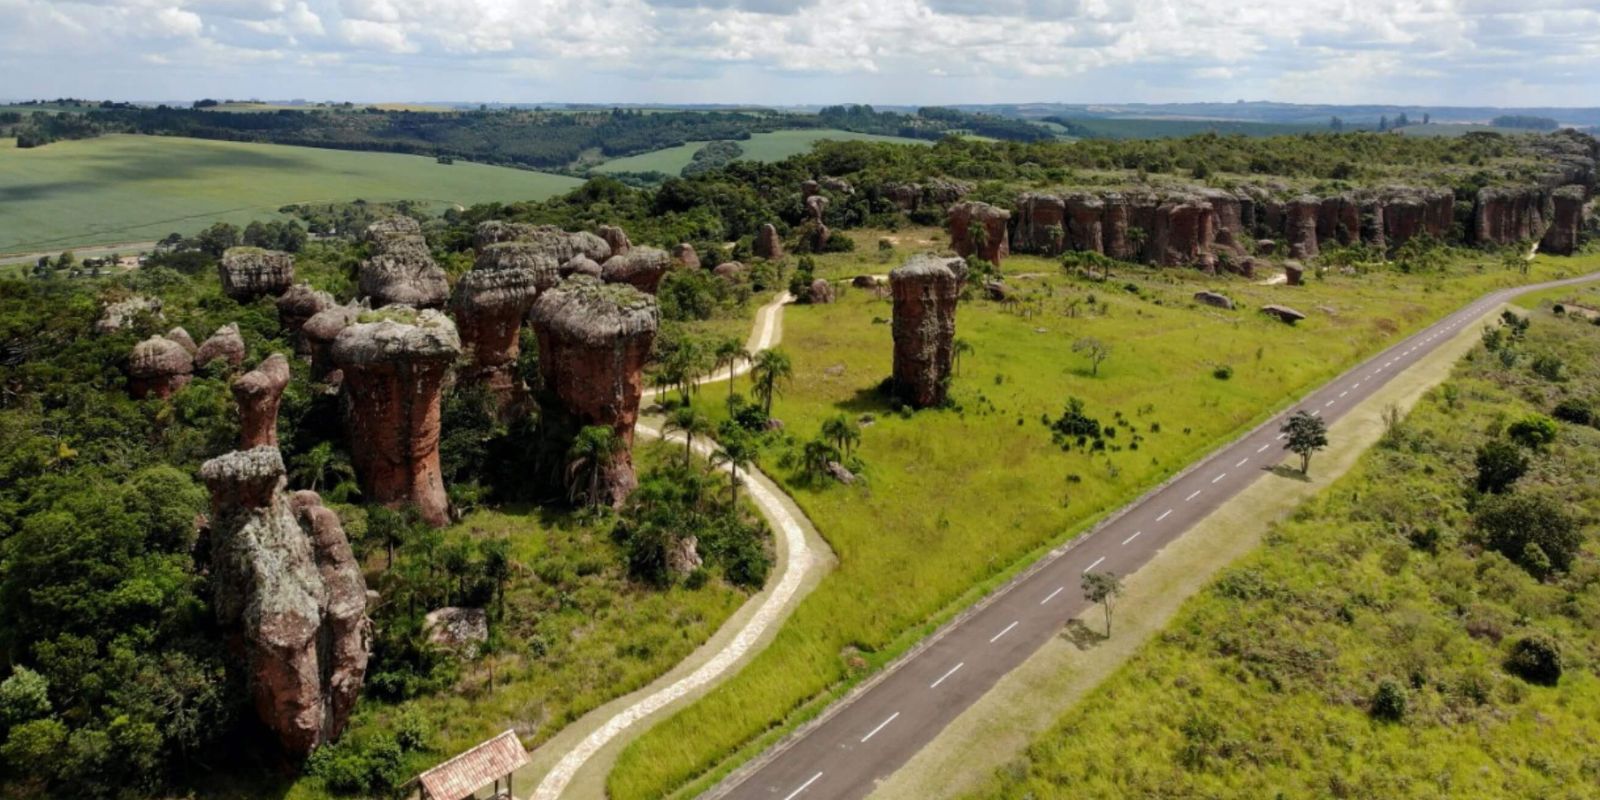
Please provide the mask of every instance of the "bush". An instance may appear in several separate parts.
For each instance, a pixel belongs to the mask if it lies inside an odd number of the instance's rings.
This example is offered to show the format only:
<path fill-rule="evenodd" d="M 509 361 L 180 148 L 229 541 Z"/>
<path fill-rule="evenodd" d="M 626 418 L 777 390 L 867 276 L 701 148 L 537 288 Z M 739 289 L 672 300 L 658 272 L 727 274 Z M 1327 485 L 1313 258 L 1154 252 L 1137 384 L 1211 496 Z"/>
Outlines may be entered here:
<path fill-rule="evenodd" d="M 10 677 L 0 684 L 0 725 L 9 728 L 50 715 L 51 707 L 48 695 L 48 679 L 36 672 L 19 664 Z"/>
<path fill-rule="evenodd" d="M 1233 368 L 1229 365 L 1219 365 L 1213 369 L 1213 377 L 1219 380 L 1229 380 L 1233 375 Z"/>
<path fill-rule="evenodd" d="M 1591 425 L 1594 421 L 1594 414 L 1591 406 L 1588 402 L 1575 398 L 1566 398 L 1556 405 L 1552 412 L 1552 416 L 1557 420 L 1580 425 Z"/>
<path fill-rule="evenodd" d="M 1533 634 L 1520 639 L 1513 644 L 1506 662 L 1506 669 L 1529 683 L 1550 686 L 1556 685 L 1563 671 L 1563 659 L 1559 646 L 1554 640 L 1540 634 Z"/>
<path fill-rule="evenodd" d="M 1475 515 L 1475 523 L 1489 547 L 1525 567 L 1540 567 L 1544 565 L 1526 563 L 1530 544 L 1535 545 L 1548 559 L 1548 569 L 1563 571 L 1569 568 L 1582 543 L 1582 534 L 1576 520 L 1566 512 L 1559 502 L 1543 494 L 1503 494 L 1489 496 L 1481 503 Z"/>
<path fill-rule="evenodd" d="M 1402 685 L 1389 677 L 1380 681 L 1371 702 L 1370 712 L 1374 718 L 1389 721 L 1398 721 L 1404 718 L 1408 704 L 1408 693 Z"/>
<path fill-rule="evenodd" d="M 1530 449 L 1538 449 L 1554 442 L 1559 428 L 1555 421 L 1541 414 L 1531 414 L 1507 427 L 1507 434 L 1516 442 Z"/>
<path fill-rule="evenodd" d="M 1500 440 L 1495 440 L 1485 444 L 1478 449 L 1476 457 L 1477 478 L 1476 485 L 1479 492 L 1498 494 L 1503 493 L 1528 470 L 1529 463 L 1527 458 L 1520 448 Z"/>
<path fill-rule="evenodd" d="M 345 742 L 324 747 L 314 752 L 307 765 L 307 773 L 323 779 L 329 789 L 340 794 L 357 794 L 372 796 L 383 794 L 403 783 L 408 777 L 403 764 L 404 749 L 394 738 L 381 735 L 359 742 Z"/>

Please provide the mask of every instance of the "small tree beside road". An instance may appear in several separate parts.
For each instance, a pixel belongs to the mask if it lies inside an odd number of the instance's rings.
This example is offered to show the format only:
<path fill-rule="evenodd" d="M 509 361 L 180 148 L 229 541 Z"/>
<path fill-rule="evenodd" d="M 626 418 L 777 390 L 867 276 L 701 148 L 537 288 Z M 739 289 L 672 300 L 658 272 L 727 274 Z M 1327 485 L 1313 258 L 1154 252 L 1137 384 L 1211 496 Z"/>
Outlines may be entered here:
<path fill-rule="evenodd" d="M 1089 571 L 1083 574 L 1081 583 L 1085 598 L 1091 602 L 1103 606 L 1106 623 L 1106 637 L 1111 636 L 1111 630 L 1114 599 L 1122 593 L 1122 583 L 1114 573 Z"/>
<path fill-rule="evenodd" d="M 1326 423 L 1320 417 L 1303 411 L 1298 411 L 1287 420 L 1280 430 L 1286 435 L 1285 448 L 1301 457 L 1301 471 L 1303 475 L 1309 475 L 1309 464 L 1312 454 L 1328 446 Z"/>

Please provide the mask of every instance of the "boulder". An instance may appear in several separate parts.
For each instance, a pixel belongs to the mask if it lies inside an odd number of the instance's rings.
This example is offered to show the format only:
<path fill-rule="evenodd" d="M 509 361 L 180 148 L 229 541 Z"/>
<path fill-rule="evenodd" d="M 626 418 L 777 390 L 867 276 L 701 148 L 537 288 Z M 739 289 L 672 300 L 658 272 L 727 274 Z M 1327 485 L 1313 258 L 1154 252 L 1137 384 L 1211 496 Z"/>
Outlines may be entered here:
<path fill-rule="evenodd" d="M 218 359 L 223 359 L 230 367 L 239 367 L 246 357 L 246 347 L 237 323 L 229 323 L 216 331 L 199 346 L 194 356 L 194 364 L 196 368 L 203 368 Z"/>
<path fill-rule="evenodd" d="M 228 644 L 243 665 L 245 681 L 258 716 L 290 756 L 300 758 L 337 739 L 345 727 L 363 681 L 371 644 L 371 625 L 366 615 L 366 584 L 336 515 L 322 506 L 315 493 L 301 492 L 291 497 L 284 492 L 284 465 L 276 448 L 262 447 L 227 454 L 204 463 L 200 473 L 212 496 L 209 580 L 214 589 L 213 607 Z"/>
<path fill-rule="evenodd" d="M 239 450 L 247 450 L 259 447 L 276 447 L 278 443 L 277 430 L 277 417 L 282 394 L 289 382 L 291 373 L 287 359 L 282 354 L 272 354 L 254 369 L 241 375 L 232 382 L 231 389 L 237 405 L 241 423 Z"/>
<path fill-rule="evenodd" d="M 626 446 L 608 466 L 591 501 L 619 507 L 637 486 L 630 449 L 643 387 L 642 367 L 650 355 L 661 318 L 655 298 L 624 284 L 606 284 L 584 276 L 575 276 L 537 298 L 530 313 L 539 340 L 541 377 L 545 394 L 555 402 L 540 404 L 548 413 L 558 408 L 573 419 L 572 431 L 586 425 L 610 426 Z"/>
<path fill-rule="evenodd" d="M 781 240 L 775 227 L 768 223 L 762 225 L 753 243 L 753 252 L 755 256 L 771 260 L 783 258 L 784 253 Z"/>
<path fill-rule="evenodd" d="M 604 282 L 627 284 L 647 294 L 655 294 L 670 265 L 670 260 L 667 252 L 651 247 L 633 248 L 621 255 L 614 255 L 602 265 L 601 277 Z"/>
<path fill-rule="evenodd" d="M 1286 285 L 1291 286 L 1301 286 L 1304 282 L 1304 269 L 1303 265 L 1296 261 L 1286 261 L 1283 265 L 1285 271 Z"/>
<path fill-rule="evenodd" d="M 612 258 L 627 254 L 631 248 L 631 243 L 626 233 L 621 227 L 609 225 L 603 225 L 598 228 L 597 235 L 606 242 Z"/>
<path fill-rule="evenodd" d="M 186 329 L 181 327 L 174 327 L 165 334 L 165 338 L 177 343 L 193 356 L 198 350 L 198 346 Z"/>
<path fill-rule="evenodd" d="M 673 247 L 671 252 L 673 263 L 680 268 L 688 270 L 698 270 L 703 266 L 694 247 L 688 243 L 681 243 Z"/>
<path fill-rule="evenodd" d="M 1556 255 L 1571 255 L 1577 248 L 1583 225 L 1587 192 L 1584 186 L 1568 185 L 1556 189 L 1552 195 L 1552 212 L 1550 224 L 1540 243 L 1540 252 Z"/>
<path fill-rule="evenodd" d="M 879 280 L 876 276 L 870 275 L 859 275 L 852 278 L 851 285 L 856 288 L 873 288 L 879 285 Z"/>
<path fill-rule="evenodd" d="M 924 408 L 939 405 L 944 401 L 952 364 L 956 307 L 966 275 L 966 263 L 959 258 L 918 255 L 890 273 L 890 283 L 893 300 L 893 383 L 898 396 L 915 407 Z"/>
<path fill-rule="evenodd" d="M 808 179 L 801 183 L 801 194 L 802 198 L 807 198 L 819 194 L 821 189 L 819 181 Z"/>
<path fill-rule="evenodd" d="M 1258 239 L 1255 243 L 1255 253 L 1264 256 L 1273 254 L 1277 248 L 1277 241 L 1270 239 Z"/>
<path fill-rule="evenodd" d="M 1257 262 L 1255 258 L 1247 256 L 1232 258 L 1225 262 L 1226 270 L 1245 278 L 1254 278 L 1256 270 Z"/>
<path fill-rule="evenodd" d="M 166 399 L 191 381 L 194 364 L 192 356 L 181 344 L 160 336 L 153 336 L 134 346 L 128 359 L 129 393 L 135 400 L 150 397 Z"/>
<path fill-rule="evenodd" d="M 297 354 L 306 355 L 310 354 L 310 347 L 302 334 L 302 330 L 307 321 L 317 314 L 337 304 L 330 293 L 314 289 L 310 286 L 302 283 L 292 286 L 278 299 L 276 304 L 280 326 L 286 332 L 293 343 Z"/>
<path fill-rule="evenodd" d="M 238 302 L 246 302 L 261 296 L 279 296 L 289 289 L 294 280 L 294 257 L 287 253 L 252 247 L 235 247 L 227 250 L 221 258 L 218 268 L 224 294 Z"/>
<path fill-rule="evenodd" d="M 1207 305 L 1228 310 L 1233 310 L 1235 306 L 1232 300 L 1226 296 L 1216 292 L 1208 291 L 1198 291 L 1193 296 L 1197 302 Z"/>
<path fill-rule="evenodd" d="M 464 658 L 474 658 L 482 644 L 487 642 L 489 633 L 487 611 L 481 608 L 443 607 L 425 614 L 423 629 L 428 641 L 432 644 L 460 653 Z"/>
<path fill-rule="evenodd" d="M 821 187 L 830 191 L 846 195 L 851 195 L 855 192 L 851 183 L 842 178 L 830 176 L 825 176 L 819 180 Z"/>
<path fill-rule="evenodd" d="M 947 225 L 951 238 L 951 248 L 964 257 L 977 256 L 998 268 L 1009 251 L 1007 236 L 1007 222 L 1010 218 L 1010 212 L 986 203 L 973 201 L 958 203 L 951 206 L 947 213 Z"/>
<path fill-rule="evenodd" d="M 603 273 L 602 265 L 582 254 L 573 256 L 559 267 L 558 274 L 563 279 L 576 275 L 584 275 L 600 279 Z"/>
<path fill-rule="evenodd" d="M 828 461 L 826 465 L 826 470 L 829 476 L 838 482 L 845 485 L 853 485 L 857 479 L 855 474 L 838 462 L 834 461 Z"/>
<path fill-rule="evenodd" d="M 410 244 L 384 249 L 361 263 L 358 278 L 358 289 L 361 297 L 370 298 L 373 306 L 406 305 L 421 308 L 438 308 L 444 305 L 450 295 L 446 273 L 433 260 L 425 245 Z"/>
<path fill-rule="evenodd" d="M 669 572 L 680 577 L 685 576 L 702 567 L 704 561 L 698 551 L 698 538 L 693 535 L 684 535 L 675 538 L 666 553 L 666 562 Z"/>
<path fill-rule="evenodd" d="M 735 282 L 739 280 L 748 272 L 748 268 L 741 262 L 734 261 L 721 264 L 714 268 L 713 273 L 718 277 L 729 282 Z"/>
<path fill-rule="evenodd" d="M 146 317 L 156 320 L 163 319 L 162 309 L 163 305 L 160 299 L 136 295 L 119 301 L 108 303 L 95 323 L 95 331 L 100 334 L 110 334 L 131 328 L 139 318 Z"/>
<path fill-rule="evenodd" d="M 835 290 L 831 283 L 824 279 L 818 278 L 811 283 L 808 289 L 807 301 L 812 304 L 828 304 L 835 301 Z"/>
<path fill-rule="evenodd" d="M 440 472 L 438 447 L 440 436 L 440 391 L 450 368 L 462 351 L 456 326 L 442 313 L 399 306 L 363 314 L 356 323 L 344 329 L 334 341 L 331 356 L 343 375 L 349 401 L 345 422 L 352 456 L 365 499 L 392 507 L 414 505 L 424 521 L 440 527 L 448 523 L 448 501 Z"/>
<path fill-rule="evenodd" d="M 300 330 L 311 359 L 311 375 L 314 380 L 327 382 L 336 385 L 340 383 L 343 375 L 333 376 L 337 369 L 332 357 L 332 347 L 339 334 L 355 322 L 364 309 L 357 305 L 334 305 L 312 316 Z"/>
<path fill-rule="evenodd" d="M 989 280 L 984 282 L 984 291 L 987 298 L 994 301 L 1002 302 L 1009 299 L 1013 296 L 1013 291 L 1010 286 L 1002 281 L 996 280 Z"/>
<path fill-rule="evenodd" d="M 1289 307 L 1274 304 L 1270 304 L 1261 307 L 1261 312 L 1274 317 L 1285 323 L 1292 325 L 1301 320 L 1306 318 L 1305 314 Z"/>

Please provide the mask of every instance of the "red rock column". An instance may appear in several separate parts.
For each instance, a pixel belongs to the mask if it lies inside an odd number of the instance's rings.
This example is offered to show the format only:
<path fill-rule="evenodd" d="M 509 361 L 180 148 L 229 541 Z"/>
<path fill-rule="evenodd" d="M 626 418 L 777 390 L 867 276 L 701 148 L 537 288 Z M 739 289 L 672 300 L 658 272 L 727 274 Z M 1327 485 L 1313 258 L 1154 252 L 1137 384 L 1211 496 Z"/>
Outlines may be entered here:
<path fill-rule="evenodd" d="M 753 252 L 755 256 L 771 260 L 780 259 L 784 256 L 781 240 L 775 227 L 771 223 L 762 225 L 753 242 Z"/>
<path fill-rule="evenodd" d="M 1314 196 L 1307 195 L 1291 200 L 1287 207 L 1286 235 L 1290 248 L 1291 256 L 1298 259 L 1315 258 L 1319 253 L 1317 234 L 1317 222 L 1322 202 Z"/>
<path fill-rule="evenodd" d="M 1576 250 L 1582 228 L 1586 194 L 1585 187 L 1578 185 L 1569 185 L 1557 189 L 1553 194 L 1553 210 L 1551 223 L 1541 242 L 1540 248 L 1541 252 L 1559 255 L 1570 255 Z"/>
<path fill-rule="evenodd" d="M 1063 198 L 1051 194 L 1023 193 L 1017 200 L 1017 214 L 1011 249 L 1020 252 L 1036 253 L 1046 255 L 1059 255 L 1067 246 L 1067 205 Z"/>
<path fill-rule="evenodd" d="M 1065 211 L 1067 216 L 1066 247 L 1071 250 L 1098 253 L 1104 253 L 1103 219 L 1105 204 L 1100 198 L 1092 195 L 1075 195 L 1065 199 Z"/>
<path fill-rule="evenodd" d="M 153 397 L 166 399 L 191 381 L 194 363 L 190 352 L 177 342 L 157 335 L 135 345 L 129 357 L 129 393 L 135 399 Z"/>
<path fill-rule="evenodd" d="M 340 333 L 332 348 L 333 360 L 342 372 L 349 402 L 346 423 L 353 458 L 366 500 L 390 506 L 415 505 L 423 519 L 437 527 L 448 523 L 448 502 L 439 465 L 440 393 L 444 379 L 462 348 L 455 325 L 441 313 L 393 306 L 373 313 L 379 321 L 356 323 Z"/>
<path fill-rule="evenodd" d="M 574 276 L 536 299 L 530 315 L 539 339 L 541 375 L 545 388 L 581 425 L 609 425 L 628 446 L 613 462 L 604 479 L 604 501 L 619 507 L 637 485 L 630 450 L 642 392 L 642 367 L 649 356 L 659 325 L 659 309 L 654 298 L 627 285 L 602 283 L 586 276 Z"/>
<path fill-rule="evenodd" d="M 522 322 L 537 295 L 537 278 L 531 269 L 485 269 L 481 267 L 465 274 L 457 284 L 451 307 L 463 346 L 471 353 L 472 365 L 462 380 L 483 385 L 495 398 L 502 418 L 511 413 L 525 396 L 515 375 L 516 363 L 520 354 L 520 334 Z"/>
<path fill-rule="evenodd" d="M 280 327 L 287 333 L 293 344 L 296 353 L 300 355 L 310 355 L 310 349 L 301 332 L 305 324 L 315 315 L 335 305 L 334 297 L 326 292 L 316 290 L 306 284 L 296 284 L 281 296 L 276 303 Z"/>
<path fill-rule="evenodd" d="M 890 283 L 893 300 L 893 382 L 898 395 L 913 406 L 923 408 L 939 405 L 945 400 L 951 370 L 956 308 L 966 272 L 963 259 L 918 255 L 890 273 Z"/>
<path fill-rule="evenodd" d="M 1007 228 L 1010 212 L 986 203 L 971 201 L 953 204 L 948 211 L 947 224 L 951 237 L 951 247 L 965 258 L 974 254 L 998 268 L 1009 251 Z M 975 247 L 972 233 L 974 226 L 981 226 L 985 233 L 982 249 Z"/>
<path fill-rule="evenodd" d="M 300 330 L 311 358 L 311 374 L 313 379 L 335 385 L 339 384 L 342 379 L 333 361 L 332 348 L 339 334 L 355 322 L 362 309 L 358 306 L 332 306 L 312 316 Z"/>
<path fill-rule="evenodd" d="M 290 379 L 291 373 L 287 359 L 280 354 L 273 354 L 263 361 L 257 368 L 238 377 L 230 387 L 237 403 L 241 421 L 240 450 L 246 450 L 262 446 L 276 447 L 278 443 L 276 425 L 281 396 Z"/>
<path fill-rule="evenodd" d="M 262 295 L 279 296 L 289 289 L 294 279 L 294 257 L 287 253 L 251 247 L 235 247 L 226 251 L 220 261 L 218 269 L 224 295 L 241 302 L 247 302 Z"/>

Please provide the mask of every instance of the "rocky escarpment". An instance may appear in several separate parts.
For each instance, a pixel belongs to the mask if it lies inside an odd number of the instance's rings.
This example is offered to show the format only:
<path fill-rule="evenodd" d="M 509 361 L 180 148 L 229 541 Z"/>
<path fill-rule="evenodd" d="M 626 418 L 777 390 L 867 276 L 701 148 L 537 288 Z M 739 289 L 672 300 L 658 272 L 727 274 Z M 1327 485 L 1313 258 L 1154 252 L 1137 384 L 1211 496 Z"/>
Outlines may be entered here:
<path fill-rule="evenodd" d="M 1007 222 L 1011 216 L 1010 212 L 987 203 L 977 202 L 960 202 L 949 207 L 946 224 L 951 237 L 951 248 L 964 257 L 976 256 L 998 267 L 1009 252 Z"/>
<path fill-rule="evenodd" d="M 973 185 L 967 182 L 940 178 L 935 178 L 919 183 L 901 183 L 884 186 L 878 191 L 883 198 L 903 212 L 935 211 L 942 213 L 952 204 L 960 201 L 973 191 Z"/>
<path fill-rule="evenodd" d="M 310 354 L 310 348 L 301 333 L 304 326 L 312 317 L 336 304 L 333 295 L 302 283 L 290 287 L 277 301 L 276 305 L 280 327 L 290 338 L 297 354 L 306 355 Z"/>
<path fill-rule="evenodd" d="M 893 382 L 897 395 L 918 409 L 936 406 L 944 402 L 952 365 L 956 307 L 965 277 L 966 267 L 963 259 L 918 255 L 889 274 L 893 303 Z"/>
<path fill-rule="evenodd" d="M 440 394 L 445 377 L 462 348 L 455 324 L 437 311 L 392 307 L 365 314 L 339 334 L 332 347 L 332 359 L 342 372 L 349 403 L 345 421 L 353 459 L 365 499 L 393 507 L 414 505 L 424 520 L 438 527 L 448 523 L 448 503 L 439 466 Z"/>
<path fill-rule="evenodd" d="M 642 368 L 651 351 L 659 325 L 659 310 L 654 298 L 625 285 L 605 284 L 583 275 L 568 279 L 536 300 L 530 314 L 539 342 L 541 376 L 545 393 L 580 426 L 609 426 L 626 445 L 605 467 L 594 502 L 619 506 L 638 485 L 630 452 L 642 391 Z"/>
<path fill-rule="evenodd" d="M 260 296 L 279 296 L 289 289 L 294 280 L 294 257 L 287 253 L 251 247 L 235 247 L 226 251 L 218 265 L 219 276 L 224 294 L 238 302 L 246 302 Z"/>
<path fill-rule="evenodd" d="M 291 497 L 284 492 L 284 466 L 277 448 L 261 447 L 229 453 L 204 463 L 200 474 L 211 493 L 210 572 L 215 613 L 235 658 L 240 662 L 256 713 L 289 755 L 301 758 L 339 737 L 345 727 L 364 678 L 370 649 L 370 623 L 366 615 L 366 585 L 336 514 L 322 506 L 315 493 L 301 492 Z"/>
<path fill-rule="evenodd" d="M 471 364 L 461 377 L 465 381 L 481 384 L 494 396 L 502 416 L 509 415 L 525 398 L 525 392 L 516 375 L 516 363 L 520 353 L 520 335 L 522 323 L 539 290 L 555 282 L 557 267 L 550 257 L 526 252 L 522 243 L 491 244 L 479 253 L 476 267 L 459 280 L 450 306 L 462 343 L 471 357 Z"/>
<path fill-rule="evenodd" d="M 1540 251 L 1557 255 L 1571 255 L 1577 248 L 1584 223 L 1587 193 L 1582 185 L 1568 185 L 1553 191 L 1552 198 L 1550 224 L 1540 242 Z"/>
<path fill-rule="evenodd" d="M 162 336 L 153 336 L 133 346 L 128 365 L 129 382 L 128 386 L 130 395 L 136 399 L 151 397 L 166 399 L 192 380 L 194 361 L 189 351 L 180 344 Z"/>
<path fill-rule="evenodd" d="M 419 224 L 411 218 L 397 216 L 375 222 L 363 233 L 373 255 L 361 263 L 358 276 L 358 293 L 377 307 L 400 304 L 421 308 L 438 308 L 443 306 L 448 298 L 449 290 L 446 274 L 433 260 Z"/>
<path fill-rule="evenodd" d="M 291 378 L 290 366 L 286 358 L 280 354 L 272 354 L 254 369 L 236 378 L 230 386 L 237 405 L 241 424 L 239 449 L 247 450 L 259 447 L 276 447 L 278 443 L 276 422 L 282 394 Z"/>

